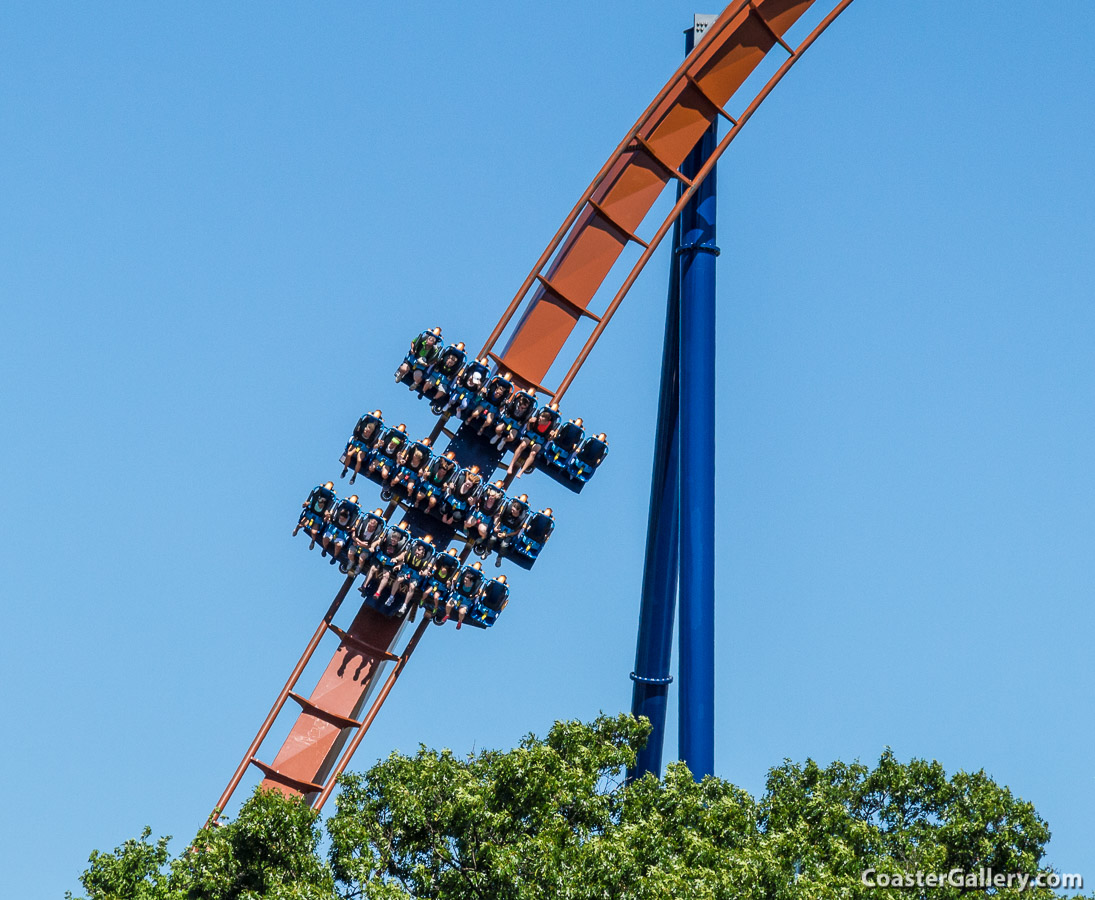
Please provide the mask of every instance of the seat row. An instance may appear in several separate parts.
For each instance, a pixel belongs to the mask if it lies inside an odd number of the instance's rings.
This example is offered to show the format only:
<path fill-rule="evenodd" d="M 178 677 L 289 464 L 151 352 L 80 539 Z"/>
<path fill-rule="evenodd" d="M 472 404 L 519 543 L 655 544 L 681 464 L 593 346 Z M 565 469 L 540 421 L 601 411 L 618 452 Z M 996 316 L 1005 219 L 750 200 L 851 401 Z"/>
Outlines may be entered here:
<path fill-rule="evenodd" d="M 420 510 L 463 533 L 474 552 L 483 557 L 495 551 L 528 567 L 533 564 L 554 528 L 554 518 L 550 508 L 536 512 L 530 508 L 527 495 L 507 496 L 502 481 L 489 482 L 476 465 L 461 467 L 451 451 L 435 455 L 428 439 L 410 441 L 404 425 L 384 426 L 381 410 L 361 416 L 342 455 L 343 477 L 352 470 L 351 485 L 360 474 L 381 485 L 383 499 L 396 498 L 408 507 Z"/>
<path fill-rule="evenodd" d="M 386 615 L 410 615 L 412 622 L 419 606 L 440 625 L 454 616 L 459 629 L 465 621 L 480 627 L 491 627 L 508 602 L 509 589 L 504 575 L 489 580 L 482 571 L 482 564 L 462 565 L 456 550 L 435 547 L 430 536 L 414 538 L 405 526 L 386 523 L 381 510 L 363 512 L 355 495 L 339 500 L 330 481 L 313 489 L 303 504 L 294 535 L 302 530 L 311 538 L 310 548 L 319 543 L 322 553 L 348 575 L 365 575 L 360 591 L 370 605 Z"/>
<path fill-rule="evenodd" d="M 537 408 L 536 392 L 518 386 L 503 374 L 492 375 L 487 359 L 468 359 L 463 343 L 444 346 L 440 327 L 420 333 L 412 342 L 410 350 L 395 374 L 396 380 L 430 400 L 433 411 L 439 415 L 456 415 L 479 435 L 503 451 L 514 451 L 507 471 L 519 477 L 535 467 L 540 467 L 556 478 L 580 485 L 587 483 L 608 453 L 608 440 L 604 433 L 585 437 L 582 419 L 563 420 L 555 401 Z"/>

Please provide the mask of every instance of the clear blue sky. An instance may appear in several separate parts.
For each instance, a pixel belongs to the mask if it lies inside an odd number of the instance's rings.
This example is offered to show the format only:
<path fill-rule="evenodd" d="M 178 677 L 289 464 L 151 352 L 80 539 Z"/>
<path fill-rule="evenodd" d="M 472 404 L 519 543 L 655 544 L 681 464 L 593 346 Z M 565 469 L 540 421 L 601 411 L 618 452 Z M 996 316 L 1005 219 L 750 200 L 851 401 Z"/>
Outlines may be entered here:
<path fill-rule="evenodd" d="M 423 432 L 431 417 L 390 379 L 410 335 L 428 325 L 478 343 L 589 179 L 679 61 L 690 3 L 599 3 L 475 3 L 413 9 L 394 4 L 5 4 L 0 13 L 0 382 L 3 610 L 0 674 L 6 687 L 0 896 L 57 896 L 75 883 L 90 850 L 110 848 L 144 826 L 185 839 L 201 824 L 340 580 L 290 532 L 303 493 L 338 473 L 337 457 L 357 415 L 377 406 Z M 1093 741 L 1095 544 L 1095 204 L 1090 50 L 1095 4 L 1069 0 L 1040 11 L 1019 2 L 857 1 L 773 94 L 720 164 L 717 771 L 754 793 L 782 759 L 876 759 L 884 747 L 988 773 L 1034 804 L 1052 825 L 1051 864 L 1095 882 Z M 492 632 L 432 630 L 355 762 L 360 769 L 393 749 L 506 747 L 559 719 L 629 707 L 667 258 L 658 254 L 567 399 L 567 411 L 610 433 L 612 455 L 581 498 L 530 479 L 532 499 L 557 509 L 559 529 L 534 573 L 515 573 L 512 604 Z"/>

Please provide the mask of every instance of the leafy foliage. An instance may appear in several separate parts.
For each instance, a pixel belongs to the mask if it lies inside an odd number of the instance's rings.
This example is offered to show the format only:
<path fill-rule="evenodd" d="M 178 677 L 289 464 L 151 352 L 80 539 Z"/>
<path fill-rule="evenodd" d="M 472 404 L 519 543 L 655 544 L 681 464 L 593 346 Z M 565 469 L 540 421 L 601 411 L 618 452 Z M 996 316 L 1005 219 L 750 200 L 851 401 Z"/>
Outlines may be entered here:
<path fill-rule="evenodd" d="M 273 792 L 255 792 L 234 822 L 201 832 L 184 855 L 171 860 L 165 838 L 150 844 L 148 831 L 109 853 L 94 853 L 81 880 L 89 900 L 251 900 L 257 898 L 400 900 L 530 900 L 603 898 L 729 900 L 812 900 L 816 898 L 953 898 L 983 891 L 972 887 L 871 888 L 861 883 L 861 873 L 951 872 L 1038 873 L 1049 831 L 1032 807 L 982 773 L 947 775 L 939 763 L 915 760 L 903 765 L 887 750 L 873 769 L 861 764 L 783 764 L 770 772 L 765 793 L 759 800 L 717 777 L 696 782 L 683 764 L 671 765 L 662 781 L 650 776 L 628 782 L 625 774 L 649 734 L 648 723 L 623 716 L 556 724 L 544 740 L 531 736 L 510 752 L 486 751 L 464 759 L 423 748 L 413 758 L 395 753 L 365 774 L 344 777 L 336 813 L 326 822 L 330 848 L 321 856 L 318 818 L 306 805 Z M 1021 894 L 1035 900 L 1056 896 L 1040 887 Z M 994 891 L 1001 898 L 1021 896 L 1015 887 Z"/>
<path fill-rule="evenodd" d="M 330 868 L 319 853 L 318 816 L 300 799 L 288 799 L 274 791 L 258 791 L 243 805 L 238 819 L 219 827 L 203 827 L 189 848 L 176 859 L 170 860 L 165 837 L 150 845 L 147 827 L 139 840 L 127 841 L 111 853 L 93 852 L 81 882 L 89 900 L 255 900 L 260 897 L 281 900 L 331 900 L 338 897 Z"/>

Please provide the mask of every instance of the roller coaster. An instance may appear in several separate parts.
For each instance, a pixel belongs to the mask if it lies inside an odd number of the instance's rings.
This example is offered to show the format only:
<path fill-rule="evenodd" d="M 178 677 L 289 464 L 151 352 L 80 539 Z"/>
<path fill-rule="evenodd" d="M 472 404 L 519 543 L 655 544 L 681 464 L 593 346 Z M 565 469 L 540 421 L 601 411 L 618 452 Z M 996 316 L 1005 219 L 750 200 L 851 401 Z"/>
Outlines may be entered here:
<path fill-rule="evenodd" d="M 437 420 L 429 434 L 416 439 L 377 410 L 360 416 L 339 459 L 349 495 L 340 498 L 332 481 L 315 487 L 302 505 L 296 529 L 346 576 L 217 802 L 209 821 L 215 823 L 252 766 L 261 773 L 263 786 L 304 797 L 317 810 L 323 807 L 430 625 L 493 627 L 509 600 L 506 577 L 487 578 L 484 560 L 532 568 L 556 526 L 552 509 L 539 510 L 513 487 L 517 478 L 537 471 L 580 494 L 607 456 L 609 439 L 562 413 L 562 399 L 648 261 L 671 230 L 674 245 L 644 583 L 632 710 L 650 716 L 656 730 L 638 768 L 659 771 L 678 568 L 680 579 L 681 755 L 699 775 L 713 768 L 713 511 L 710 498 L 713 479 L 714 191 L 716 162 L 782 78 L 852 1 L 836 2 L 795 44 L 789 43 L 815 0 L 734 0 L 719 16 L 701 17 L 687 34 L 685 60 L 622 139 L 546 246 L 476 355 L 460 341 L 446 343 L 439 327 L 425 327 L 402 361 L 394 359 L 396 380 L 429 405 Z M 297 690 L 302 675 L 327 635 L 337 638 L 338 646 L 309 695 Z M 772 52 L 783 56 L 776 70 L 738 111 L 726 109 Z M 260 758 L 265 740 L 291 700 L 298 711 L 288 735 L 268 762 Z M 345 630 L 333 622 L 360 575 L 362 605 Z M 371 512 L 349 490 L 360 476 L 380 488 L 381 505 Z M 651 233 L 646 219 L 669 185 L 676 185 L 676 202 Z M 625 249 L 633 244 L 641 251 L 618 285 L 605 286 Z"/>

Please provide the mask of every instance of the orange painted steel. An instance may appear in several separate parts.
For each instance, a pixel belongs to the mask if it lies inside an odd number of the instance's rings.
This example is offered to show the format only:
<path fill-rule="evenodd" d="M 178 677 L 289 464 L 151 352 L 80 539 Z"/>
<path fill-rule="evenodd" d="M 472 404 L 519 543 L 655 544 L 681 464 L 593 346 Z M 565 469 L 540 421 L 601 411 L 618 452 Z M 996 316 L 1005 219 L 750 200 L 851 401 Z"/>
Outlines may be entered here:
<path fill-rule="evenodd" d="M 599 319 L 596 326 L 553 394 L 553 399 L 559 399 L 571 385 L 577 373 L 647 262 L 702 182 L 713 170 L 718 160 L 764 100 L 804 53 L 840 14 L 851 4 L 853 0 L 842 0 L 790 54 L 736 120 L 734 125 L 720 141 L 687 188 L 682 191 L 676 203 L 658 229 Z"/>
<path fill-rule="evenodd" d="M 430 623 L 429 617 L 424 617 L 413 634 L 406 648 L 389 675 L 357 731 L 351 739 L 349 745 L 338 759 L 329 775 L 323 788 L 312 804 L 317 811 L 323 807 L 337 783 L 337 779 L 342 773 L 356 751 L 414 650 Z"/>
<path fill-rule="evenodd" d="M 815 0 L 736 0 L 727 7 L 625 137 L 571 211 L 511 301 L 480 353 L 528 387 L 556 399 L 563 395 L 653 252 L 719 157 L 782 77 L 852 0 L 841 0 L 795 49 L 783 38 Z M 310 797 L 316 809 L 325 803 L 424 633 L 429 619 L 422 620 L 401 655 L 393 651 L 403 619 L 386 617 L 364 604 L 346 632 L 331 622 L 353 581 L 351 576 L 342 587 L 233 776 L 211 819 L 214 823 L 251 764 L 264 773 L 263 786 Z M 789 55 L 740 115 L 729 114 L 723 107 L 775 46 Z M 335 633 L 342 642 L 309 698 L 292 690 L 325 633 Z M 693 179 L 683 177 L 678 168 L 712 121 L 722 117 L 732 126 Z M 594 312 L 589 306 L 628 242 L 642 247 L 641 255 L 603 312 Z M 272 763 L 262 762 L 256 755 L 279 713 L 290 698 L 302 708 L 300 714 Z M 587 317 L 594 329 L 553 391 L 542 384 L 580 320 Z M 682 186 L 677 203 L 652 237 L 644 240 L 636 231 L 666 186 L 676 179 Z M 359 719 L 383 663 L 395 663 L 364 717 Z M 535 290 L 501 353 L 494 349 L 535 285 Z M 432 438 L 444 429 L 440 420 Z"/>
<path fill-rule="evenodd" d="M 293 793 L 312 793 L 312 790 L 301 791 L 296 785 L 301 783 L 322 785 L 334 765 L 346 739 L 348 726 L 338 723 L 339 719 L 356 721 L 374 677 L 390 652 L 402 623 L 400 617 L 387 617 L 364 604 L 346 633 L 348 639 L 343 639 L 308 700 L 312 706 L 328 714 L 322 715 L 305 707 L 273 760 L 263 782 L 263 787 L 275 787 Z"/>
<path fill-rule="evenodd" d="M 216 822 L 242 779 L 248 767 L 255 760 L 255 756 L 285 704 L 297 682 L 331 624 L 354 580 L 352 577 L 347 577 L 290 675 L 248 749 L 218 801 L 210 819 L 212 823 Z"/>
<path fill-rule="evenodd" d="M 643 267 L 714 163 L 767 95 L 800 56 L 852 1 L 842 0 L 796 49 L 787 44 L 783 37 L 815 1 L 811 0 L 735 0 L 716 20 L 693 51 L 625 137 L 572 210 L 512 300 L 481 351 L 518 380 L 556 399 L 561 397 Z M 775 46 L 788 54 L 786 61 L 738 117 L 722 108 Z M 703 133 L 720 116 L 732 126 L 700 173 L 692 181 L 683 177 L 678 169 Z M 637 242 L 644 251 L 604 313 L 589 309 L 593 299 L 629 242 Z M 593 332 L 555 390 L 542 385 L 582 317 L 594 322 Z M 684 188 L 681 198 L 651 239 L 642 239 L 636 232 L 665 187 L 676 179 Z M 501 354 L 494 349 L 532 289 L 532 295 Z"/>
<path fill-rule="evenodd" d="M 342 630 L 332 622 L 355 579 L 348 576 L 306 647 L 219 800 L 209 822 L 216 823 L 250 765 L 264 774 L 262 786 L 290 794 L 317 795 L 326 788 L 333 789 L 335 779 L 349 761 L 340 758 L 350 730 L 357 729 L 363 734 L 380 708 L 377 701 L 364 722 L 357 719 L 382 664 L 395 661 L 400 672 L 420 637 L 419 633 L 400 657 L 391 651 L 402 625 L 401 618 L 384 616 L 364 604 L 348 629 Z M 328 631 L 340 639 L 339 646 L 311 695 L 305 697 L 293 690 L 319 644 Z M 258 758 L 258 753 L 278 716 L 290 699 L 302 709 L 281 748 L 270 764 Z M 382 696 L 386 697 L 395 679 L 391 677 Z"/>

